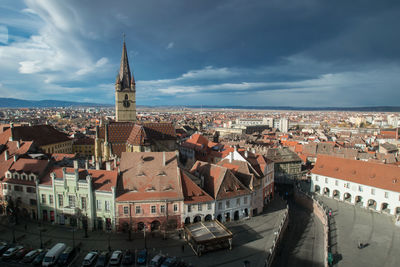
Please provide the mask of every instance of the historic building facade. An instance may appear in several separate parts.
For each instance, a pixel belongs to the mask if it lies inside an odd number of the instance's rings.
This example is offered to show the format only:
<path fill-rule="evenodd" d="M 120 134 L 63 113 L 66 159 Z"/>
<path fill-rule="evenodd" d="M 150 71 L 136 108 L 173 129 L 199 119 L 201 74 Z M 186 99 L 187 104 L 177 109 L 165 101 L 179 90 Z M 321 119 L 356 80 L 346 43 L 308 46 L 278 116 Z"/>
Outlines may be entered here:
<path fill-rule="evenodd" d="M 400 168 L 394 165 L 376 163 L 347 159 L 339 158 L 323 155 L 318 155 L 316 164 L 311 173 L 311 191 L 337 200 L 346 202 L 369 209 L 386 213 L 393 215 L 400 215 Z"/>

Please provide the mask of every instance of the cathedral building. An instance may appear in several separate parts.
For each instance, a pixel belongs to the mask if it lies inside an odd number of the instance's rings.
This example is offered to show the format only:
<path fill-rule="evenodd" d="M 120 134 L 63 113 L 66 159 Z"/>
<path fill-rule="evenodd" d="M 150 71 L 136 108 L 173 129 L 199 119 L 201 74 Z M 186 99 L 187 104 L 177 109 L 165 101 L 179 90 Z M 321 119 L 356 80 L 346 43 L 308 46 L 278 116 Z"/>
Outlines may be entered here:
<path fill-rule="evenodd" d="M 115 121 L 107 121 L 96 128 L 95 150 L 94 152 L 96 161 L 108 161 L 113 158 L 121 157 L 122 152 L 143 152 L 174 151 L 176 148 L 176 139 L 175 126 L 171 123 L 142 123 L 137 121 L 136 116 L 136 85 L 134 76 L 130 69 L 125 41 L 124 40 L 119 72 L 116 78 L 115 91 Z"/>

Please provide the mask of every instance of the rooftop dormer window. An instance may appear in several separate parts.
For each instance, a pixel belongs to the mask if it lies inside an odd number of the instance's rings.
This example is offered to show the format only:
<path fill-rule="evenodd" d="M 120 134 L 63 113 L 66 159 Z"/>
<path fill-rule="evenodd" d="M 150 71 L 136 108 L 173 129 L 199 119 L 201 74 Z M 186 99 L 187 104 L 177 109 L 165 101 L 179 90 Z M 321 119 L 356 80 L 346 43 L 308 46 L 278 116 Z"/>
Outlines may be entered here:
<path fill-rule="evenodd" d="M 174 188 L 170 185 L 168 185 L 162 190 L 167 191 L 169 191 L 173 189 Z"/>
<path fill-rule="evenodd" d="M 139 176 L 145 176 L 145 173 L 142 171 L 141 171 L 136 175 Z"/>
<path fill-rule="evenodd" d="M 147 192 L 152 192 L 156 190 L 154 186 L 151 187 L 146 189 Z"/>
<path fill-rule="evenodd" d="M 160 171 L 158 174 L 158 176 L 166 176 L 166 172 L 164 171 Z"/>

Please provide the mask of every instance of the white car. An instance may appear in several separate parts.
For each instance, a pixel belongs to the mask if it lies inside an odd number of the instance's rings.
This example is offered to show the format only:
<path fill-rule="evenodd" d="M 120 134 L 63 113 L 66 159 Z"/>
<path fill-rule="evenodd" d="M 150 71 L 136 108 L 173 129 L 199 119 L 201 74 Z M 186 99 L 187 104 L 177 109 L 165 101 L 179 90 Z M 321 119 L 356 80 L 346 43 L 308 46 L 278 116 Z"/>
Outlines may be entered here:
<path fill-rule="evenodd" d="M 93 252 L 89 252 L 85 257 L 82 264 L 82 267 L 92 266 L 94 264 L 98 257 L 98 252 L 92 251 Z"/>
<path fill-rule="evenodd" d="M 119 266 L 121 261 L 122 255 L 122 251 L 118 250 L 116 251 L 114 251 L 111 256 L 109 263 L 109 266 Z"/>
<path fill-rule="evenodd" d="M 17 252 L 23 248 L 23 246 L 15 246 L 17 247 L 13 247 L 9 248 L 6 252 L 4 252 L 2 256 L 3 260 L 6 260 L 12 258 Z"/>

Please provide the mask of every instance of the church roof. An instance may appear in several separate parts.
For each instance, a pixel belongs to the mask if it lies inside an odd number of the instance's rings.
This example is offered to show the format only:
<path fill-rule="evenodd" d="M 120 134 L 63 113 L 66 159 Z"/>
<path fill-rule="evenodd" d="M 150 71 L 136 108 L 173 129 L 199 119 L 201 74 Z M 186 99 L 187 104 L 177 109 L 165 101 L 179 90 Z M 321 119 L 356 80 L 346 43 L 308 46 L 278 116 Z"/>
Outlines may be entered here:
<path fill-rule="evenodd" d="M 116 81 L 117 85 L 118 83 L 121 85 L 121 89 L 130 88 L 131 80 L 131 74 L 128 59 L 126 45 L 124 40 L 123 45 L 123 47 L 121 59 L 120 68 Z M 133 81 L 132 79 L 132 83 L 134 83 Z"/>

